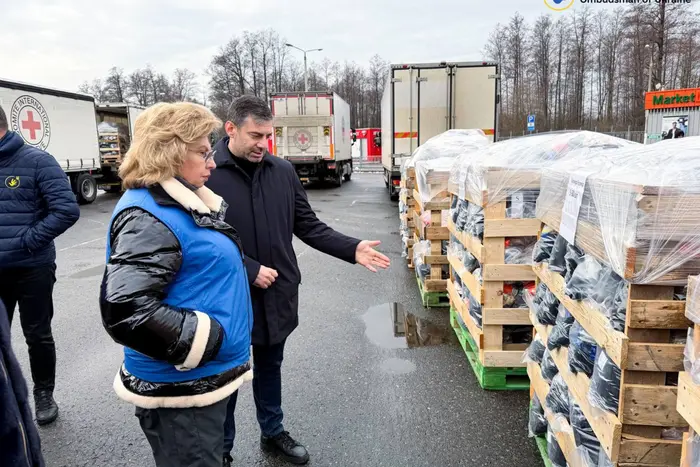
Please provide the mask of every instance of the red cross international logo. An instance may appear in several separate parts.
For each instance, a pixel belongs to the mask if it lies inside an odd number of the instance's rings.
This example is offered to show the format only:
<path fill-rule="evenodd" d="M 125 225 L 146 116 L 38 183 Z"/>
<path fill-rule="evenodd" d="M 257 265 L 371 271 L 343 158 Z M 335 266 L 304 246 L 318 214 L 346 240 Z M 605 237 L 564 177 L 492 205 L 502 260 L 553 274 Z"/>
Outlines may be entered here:
<path fill-rule="evenodd" d="M 16 99 L 11 109 L 11 129 L 21 135 L 25 142 L 30 145 L 45 150 L 49 145 L 51 134 L 51 130 L 49 118 L 45 109 L 41 103 L 33 97 L 28 95 L 24 95 Z"/>
<path fill-rule="evenodd" d="M 294 142 L 297 147 L 303 151 L 307 150 L 311 145 L 312 141 L 312 137 L 310 133 L 306 130 L 298 130 L 294 136 Z"/>

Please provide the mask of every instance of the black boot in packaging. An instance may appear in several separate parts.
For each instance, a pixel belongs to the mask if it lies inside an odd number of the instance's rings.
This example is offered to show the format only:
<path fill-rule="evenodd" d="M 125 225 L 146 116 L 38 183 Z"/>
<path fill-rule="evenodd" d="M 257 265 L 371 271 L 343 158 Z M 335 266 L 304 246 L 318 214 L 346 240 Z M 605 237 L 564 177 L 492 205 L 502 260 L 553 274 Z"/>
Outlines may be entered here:
<path fill-rule="evenodd" d="M 543 407 L 536 394 L 535 394 L 531 402 L 529 414 L 529 421 L 528 425 L 529 437 L 541 436 L 546 435 L 548 423 L 544 413 Z"/>
<path fill-rule="evenodd" d="M 556 240 L 558 236 L 557 232 L 547 226 L 546 225 L 543 229 L 539 239 L 537 242 L 533 251 L 533 263 L 538 264 L 549 260 Z"/>
<path fill-rule="evenodd" d="M 597 351 L 597 346 L 594 340 L 585 330 L 578 321 L 575 321 L 570 330 L 569 337 L 570 342 L 569 347 L 568 362 L 570 370 L 574 373 L 583 373 L 590 377 L 593 372 L 595 359 Z"/>
<path fill-rule="evenodd" d="M 577 450 L 581 452 L 583 459 L 587 461 L 584 465 L 588 465 L 592 467 L 598 466 L 600 449 L 601 445 L 592 428 L 578 404 L 572 401 L 570 407 L 570 415 L 569 419 L 573 432 L 576 446 L 578 446 Z"/>
<path fill-rule="evenodd" d="M 570 329 L 575 319 L 564 306 L 564 305 L 560 303 L 556 322 L 550 333 L 547 344 L 547 349 L 554 350 L 562 347 L 569 347 L 569 335 Z"/>
<path fill-rule="evenodd" d="M 552 381 L 549 393 L 547 395 L 545 403 L 548 408 L 555 414 L 559 414 L 569 420 L 570 412 L 570 399 L 568 387 L 561 374 L 557 374 Z"/>
<path fill-rule="evenodd" d="M 558 368 L 552 358 L 551 354 L 549 350 L 545 349 L 542 359 L 541 364 L 541 375 L 548 383 L 552 383 L 553 379 L 557 376 L 559 372 Z"/>
<path fill-rule="evenodd" d="M 599 282 L 602 270 L 602 266 L 600 262 L 591 255 L 586 255 L 581 262 L 576 267 L 572 275 L 566 283 L 565 290 L 565 294 L 573 300 L 581 301 L 590 298 L 593 294 Z"/>
<path fill-rule="evenodd" d="M 621 370 L 608 356 L 604 349 L 599 348 L 598 354 L 596 358 L 593 374 L 592 373 L 588 397 L 589 402 L 594 406 L 600 409 L 617 415 L 618 412 L 621 380 Z"/>
<path fill-rule="evenodd" d="M 564 277 L 566 273 L 566 269 L 565 258 L 568 242 L 560 234 L 556 239 L 552 250 L 549 262 L 549 269 L 553 272 L 559 273 Z"/>

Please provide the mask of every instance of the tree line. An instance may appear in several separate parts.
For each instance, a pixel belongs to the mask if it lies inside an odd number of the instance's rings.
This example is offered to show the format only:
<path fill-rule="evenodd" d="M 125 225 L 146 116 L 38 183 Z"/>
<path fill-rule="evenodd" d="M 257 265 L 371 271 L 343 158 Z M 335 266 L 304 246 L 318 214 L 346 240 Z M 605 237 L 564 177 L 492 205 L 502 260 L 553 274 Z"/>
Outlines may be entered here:
<path fill-rule="evenodd" d="M 686 4 L 633 4 L 627 7 L 593 11 L 588 8 L 575 9 L 572 13 L 540 16 L 533 24 L 528 24 L 518 12 L 505 24 L 498 24 L 491 33 L 483 52 L 486 59 L 501 62 L 501 132 L 522 132 L 526 127 L 526 115 L 535 113 L 538 131 L 578 128 L 595 129 L 602 131 L 629 129 L 640 130 L 644 128 L 644 96 L 649 87 L 653 90 L 686 87 L 700 87 L 699 41 L 700 19 Z"/>
<path fill-rule="evenodd" d="M 79 91 L 93 95 L 100 102 L 128 102 L 144 106 L 152 105 L 157 102 L 190 101 L 206 105 L 221 118 L 225 119 L 227 109 L 233 99 L 244 94 L 252 94 L 268 99 L 271 93 L 300 91 L 304 90 L 303 59 L 286 45 L 287 41 L 271 28 L 259 31 L 246 31 L 219 48 L 205 71 L 199 75 L 188 69 L 176 69 L 171 76 L 156 71 L 150 65 L 127 73 L 121 67 L 112 67 L 105 78 L 97 78 L 80 86 Z M 388 69 L 388 63 L 376 54 L 365 67 L 352 62 L 331 61 L 326 56 L 319 61 L 311 60 L 308 66 L 309 91 L 330 91 L 338 93 L 350 105 L 352 125 L 357 128 L 368 127 L 379 127 L 381 123 L 381 99 Z"/>

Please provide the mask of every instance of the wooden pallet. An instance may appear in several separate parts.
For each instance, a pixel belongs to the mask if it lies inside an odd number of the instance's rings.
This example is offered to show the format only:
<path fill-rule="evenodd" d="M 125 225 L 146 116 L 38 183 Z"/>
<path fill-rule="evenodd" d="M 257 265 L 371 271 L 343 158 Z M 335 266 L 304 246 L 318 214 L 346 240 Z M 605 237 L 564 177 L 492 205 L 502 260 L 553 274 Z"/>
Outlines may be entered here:
<path fill-rule="evenodd" d="M 542 436 L 537 436 L 535 438 L 538 449 L 543 461 L 545 467 L 552 467 L 552 464 L 549 458 L 548 451 L 548 446 L 547 439 Z"/>
<path fill-rule="evenodd" d="M 450 306 L 450 302 L 447 293 L 441 292 L 429 291 L 418 276 L 416 276 L 418 287 L 422 302 L 424 307 L 429 308 L 441 308 Z"/>
<path fill-rule="evenodd" d="M 416 203 L 413 197 L 413 191 L 416 187 L 415 178 L 415 168 L 411 168 L 407 170 L 407 178 L 401 177 L 400 186 L 403 190 L 401 192 L 400 199 L 407 207 L 407 212 L 400 214 L 400 219 L 401 225 L 406 227 L 410 233 L 411 232 L 415 231 L 415 222 L 413 213 Z M 409 238 L 407 252 L 407 267 L 410 269 L 414 269 L 413 258 L 413 249 L 412 247 L 415 242 L 414 238 Z"/>
<path fill-rule="evenodd" d="M 462 323 L 466 324 L 464 317 L 457 318 L 459 312 L 450 307 L 450 322 L 482 389 L 489 390 L 525 390 L 529 388 L 529 383 L 525 368 L 517 367 L 486 367 L 481 363 L 480 354 L 480 350 L 471 335 L 469 330 L 464 328 Z"/>
<path fill-rule="evenodd" d="M 555 416 L 545 405 L 546 398 L 550 389 L 550 384 L 541 376 L 541 368 L 536 362 L 529 362 L 527 365 L 527 374 L 530 380 L 531 392 L 531 401 L 536 394 L 544 409 L 545 417 L 550 426 L 555 426 L 557 423 L 561 430 L 554 431 L 555 436 L 560 447 L 565 456 L 570 467 L 584 467 L 579 465 L 578 458 L 575 453 L 577 447 L 571 427 L 567 421 L 561 417 L 555 420 Z M 545 465 L 551 465 L 548 455 L 547 448 L 547 440 L 543 437 L 538 437 L 538 445 L 542 454 Z"/>
<path fill-rule="evenodd" d="M 445 293 L 447 290 L 447 279 L 443 279 L 443 265 L 448 264 L 447 256 L 442 254 L 442 242 L 450 239 L 447 227 L 442 226 L 443 210 L 449 209 L 449 200 L 441 201 L 433 201 L 426 203 L 422 202 L 420 194 L 415 190 L 413 196 L 416 203 L 413 211 L 414 229 L 414 245 L 420 241 L 430 240 L 431 246 L 430 255 L 426 255 L 423 262 L 431 266 L 431 271 L 429 276 L 425 282 L 425 289 L 430 292 L 441 292 Z M 424 212 L 429 212 L 431 220 L 430 226 L 424 227 L 421 217 Z"/>
<path fill-rule="evenodd" d="M 666 427 L 688 426 L 676 409 L 677 387 L 667 384 L 667 373 L 676 373 L 683 370 L 683 345 L 670 343 L 671 330 L 687 328 L 688 322 L 684 315 L 685 301 L 673 300 L 675 287 L 629 284 L 625 330 L 621 332 L 611 328 L 606 317 L 596 308 L 584 302 L 571 300 L 564 293 L 564 278 L 548 269 L 547 262 L 533 267 L 539 282 L 543 282 L 564 306 L 622 370 L 618 415 L 594 409 L 588 402 L 587 395 L 591 380 L 583 373 L 574 374 L 568 368 L 568 348 L 564 347 L 550 353 L 575 400 L 581 407 L 606 453 L 616 466 L 679 466 L 682 442 L 661 439 L 661 432 Z M 531 319 L 536 331 L 546 342 L 552 327 L 540 325 L 532 314 Z"/>
<path fill-rule="evenodd" d="M 458 232 L 452 220 L 448 219 L 448 232 L 481 263 L 483 282 L 481 284 L 474 275 L 465 269 L 461 261 L 456 256 L 448 255 L 448 260 L 451 267 L 451 284 L 458 275 L 462 284 L 468 288 L 470 293 L 482 305 L 482 329 L 465 313 L 469 330 L 480 351 L 481 364 L 490 367 L 525 367 L 521 360 L 526 344 L 504 345 L 504 326 L 530 325 L 528 308 L 504 308 L 503 297 L 504 283 L 511 281 L 535 281 L 535 275 L 530 265 L 505 264 L 505 241 L 507 237 L 528 236 L 536 237 L 541 223 L 535 219 L 506 219 L 506 205 L 505 201 L 492 206 L 487 206 L 484 210 L 484 241 L 463 232 Z M 459 310 L 467 307 L 453 285 L 447 289 L 452 299 L 452 306 Z"/>
<path fill-rule="evenodd" d="M 688 423 L 690 427 L 689 433 L 684 434 L 681 467 L 693 467 L 690 462 L 693 447 L 690 443 L 690 438 L 700 431 L 700 386 L 694 382 L 690 373 L 684 371 L 679 374 L 678 391 L 677 410 Z M 700 315 L 700 303 L 698 303 L 697 298 L 700 291 L 700 276 L 695 276 L 689 277 L 688 288 L 688 298 L 686 302 L 686 315 L 689 319 Z M 693 347 L 694 355 L 690 356 L 693 359 L 700 358 L 700 324 L 693 322 Z"/>

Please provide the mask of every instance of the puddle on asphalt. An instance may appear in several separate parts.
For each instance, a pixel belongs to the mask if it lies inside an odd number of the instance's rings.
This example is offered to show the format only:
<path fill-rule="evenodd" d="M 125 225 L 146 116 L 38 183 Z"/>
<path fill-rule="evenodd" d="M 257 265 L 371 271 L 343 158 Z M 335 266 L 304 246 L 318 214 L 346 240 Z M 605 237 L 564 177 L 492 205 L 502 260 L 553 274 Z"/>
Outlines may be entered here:
<path fill-rule="evenodd" d="M 102 275 L 105 268 L 104 264 L 99 265 L 84 269 L 77 272 L 69 276 L 69 278 L 85 278 L 97 276 Z"/>
<path fill-rule="evenodd" d="M 407 374 L 412 372 L 416 370 L 416 365 L 412 362 L 408 360 L 397 358 L 390 358 L 385 360 L 380 364 L 380 368 L 384 373 L 396 375 Z"/>
<path fill-rule="evenodd" d="M 365 336 L 377 346 L 389 349 L 402 349 L 456 343 L 457 339 L 449 324 L 441 325 L 426 319 L 420 318 L 412 313 L 406 311 L 402 304 L 393 302 L 372 307 L 362 316 L 366 326 Z"/>

